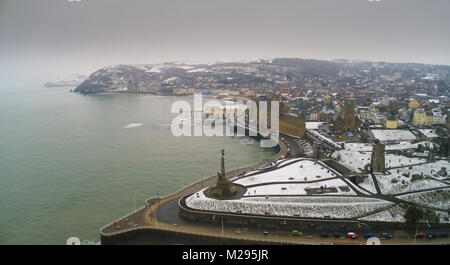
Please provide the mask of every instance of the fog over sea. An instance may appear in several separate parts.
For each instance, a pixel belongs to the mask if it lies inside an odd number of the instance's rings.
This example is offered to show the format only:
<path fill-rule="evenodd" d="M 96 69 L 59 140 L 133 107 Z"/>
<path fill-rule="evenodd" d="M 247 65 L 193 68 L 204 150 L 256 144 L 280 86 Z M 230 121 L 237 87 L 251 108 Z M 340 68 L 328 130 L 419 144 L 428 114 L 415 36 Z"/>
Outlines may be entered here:
<path fill-rule="evenodd" d="M 162 196 L 171 193 L 190 183 L 200 180 L 202 175 L 209 176 L 220 170 L 220 149 L 226 148 L 226 170 L 252 164 L 275 153 L 273 149 L 260 148 L 259 143 L 244 137 L 173 137 L 170 131 L 170 125 L 176 114 L 169 113 L 172 103 L 181 99 L 187 100 L 193 107 L 193 97 L 165 97 L 137 94 L 82 95 L 68 92 L 71 88 L 30 87 L 25 89 L 0 89 L 0 244 L 65 244 L 68 237 L 79 237 L 84 244 L 99 244 L 99 229 L 104 225 L 134 210 L 134 200 L 137 208 L 143 207 L 145 199 L 156 196 L 158 190 Z"/>

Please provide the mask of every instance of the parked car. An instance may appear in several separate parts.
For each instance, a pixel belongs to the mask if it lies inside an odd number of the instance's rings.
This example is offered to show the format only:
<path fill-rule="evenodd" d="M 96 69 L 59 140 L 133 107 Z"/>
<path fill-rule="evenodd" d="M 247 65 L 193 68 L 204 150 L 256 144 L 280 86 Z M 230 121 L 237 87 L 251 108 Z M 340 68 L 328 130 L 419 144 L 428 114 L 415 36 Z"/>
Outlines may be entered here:
<path fill-rule="evenodd" d="M 415 238 L 420 239 L 422 239 L 424 237 L 424 233 L 420 232 L 416 234 L 415 237 Z"/>
<path fill-rule="evenodd" d="M 319 236 L 322 237 L 331 237 L 331 234 L 326 232 L 321 232 Z"/>
<path fill-rule="evenodd" d="M 372 233 L 368 232 L 367 231 L 364 235 L 364 238 L 368 239 L 369 238 L 374 237 L 374 235 Z"/>
<path fill-rule="evenodd" d="M 448 237 L 448 233 L 446 232 L 440 232 L 439 235 L 439 237 L 443 238 L 447 238 Z"/>
<path fill-rule="evenodd" d="M 264 231 L 263 234 L 267 236 L 268 235 L 268 231 Z"/>
<path fill-rule="evenodd" d="M 346 237 L 350 239 L 359 239 L 359 234 L 357 233 L 352 232 L 348 232 Z"/>
<path fill-rule="evenodd" d="M 293 236 L 302 236 L 302 232 L 301 232 L 297 230 L 293 230 L 292 233 Z"/>
<path fill-rule="evenodd" d="M 340 233 L 336 233 L 335 232 L 334 237 L 339 239 L 340 238 L 345 238 L 345 235 Z"/>
<path fill-rule="evenodd" d="M 380 237 L 384 239 L 391 239 L 393 237 L 392 234 L 388 233 L 381 233 Z"/>
<path fill-rule="evenodd" d="M 433 232 L 429 232 L 428 234 L 427 232 L 427 238 L 430 239 L 437 238 L 437 234 Z"/>

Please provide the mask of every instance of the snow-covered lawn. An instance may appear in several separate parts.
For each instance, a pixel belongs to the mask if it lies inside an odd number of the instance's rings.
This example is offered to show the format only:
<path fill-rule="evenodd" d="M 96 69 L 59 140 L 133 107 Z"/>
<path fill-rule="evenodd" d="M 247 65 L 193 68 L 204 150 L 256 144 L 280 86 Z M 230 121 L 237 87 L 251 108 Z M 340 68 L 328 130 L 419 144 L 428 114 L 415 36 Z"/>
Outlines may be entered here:
<path fill-rule="evenodd" d="M 419 205 L 428 206 L 444 210 L 450 210 L 450 189 L 442 189 L 438 190 L 414 193 L 415 194 L 409 194 L 398 196 L 398 198 L 408 201 L 418 203 Z"/>
<path fill-rule="evenodd" d="M 367 176 L 369 177 L 365 178 L 363 182 L 357 185 L 367 190 L 368 191 L 373 193 L 376 194 L 377 192 L 373 182 L 373 180 L 371 176 Z"/>
<path fill-rule="evenodd" d="M 399 141 L 412 140 L 416 139 L 415 135 L 410 132 L 412 131 L 406 130 L 371 130 L 371 131 L 375 138 L 381 141 Z"/>
<path fill-rule="evenodd" d="M 304 159 L 300 158 L 295 158 L 293 159 L 282 159 L 277 161 L 278 165 L 278 167 L 280 167 L 293 162 L 296 161 L 300 161 Z"/>
<path fill-rule="evenodd" d="M 317 218 L 322 218 L 326 217 L 333 218 L 353 218 L 369 212 L 391 205 L 393 203 L 380 200 L 369 202 L 355 202 L 351 203 L 338 201 L 321 203 L 281 202 L 270 200 L 266 201 L 232 200 L 216 200 L 204 197 L 203 192 L 199 192 L 198 199 L 196 194 L 186 198 L 186 203 L 188 207 L 199 210 L 223 212 L 252 214 L 259 215 L 286 216 L 310 217 Z"/>
<path fill-rule="evenodd" d="M 338 202 L 339 203 L 373 203 L 380 202 L 380 200 L 375 198 L 362 197 L 352 196 L 317 196 L 269 196 L 268 198 L 264 197 L 243 197 L 240 201 L 244 201 L 267 202 L 276 202 L 283 203 L 281 202 L 290 203 L 320 203 L 324 204 L 329 203 L 333 204 Z"/>
<path fill-rule="evenodd" d="M 399 143 L 393 144 L 385 145 L 385 149 L 388 150 L 398 150 L 413 149 L 417 149 L 419 144 L 423 145 L 424 147 L 427 143 L 429 146 L 433 146 L 431 142 L 427 141 L 424 141 L 416 143 L 412 143 L 408 141 L 400 141 Z M 345 150 L 350 151 L 358 151 L 371 152 L 372 150 L 372 145 L 367 143 L 345 143 Z"/>
<path fill-rule="evenodd" d="M 396 167 L 403 166 L 413 165 L 423 163 L 427 162 L 426 161 L 426 159 L 422 158 L 417 158 L 413 157 L 413 158 L 391 154 L 386 154 L 385 157 L 385 164 L 386 168 Z"/>
<path fill-rule="evenodd" d="M 450 175 L 450 163 L 446 160 L 439 160 L 432 163 L 429 163 L 421 165 L 413 166 L 411 170 L 409 167 L 403 168 L 399 168 L 399 174 L 406 174 L 410 173 L 411 175 L 415 174 L 419 174 L 423 173 L 425 175 L 431 176 L 440 179 L 444 179 L 450 176 L 444 176 L 437 174 L 437 172 L 441 170 L 442 167 L 446 168 L 447 174 L 449 174 Z M 392 171 L 397 172 L 397 168 Z"/>
<path fill-rule="evenodd" d="M 405 222 L 404 215 L 406 210 L 402 208 L 397 205 L 395 206 L 390 208 L 386 210 L 370 215 L 359 219 L 359 220 L 366 221 L 388 222 Z"/>
<path fill-rule="evenodd" d="M 384 194 L 395 194 L 407 192 L 416 191 L 433 188 L 447 187 L 449 186 L 445 184 L 431 179 L 423 179 L 415 181 L 411 181 L 411 177 L 406 177 L 399 174 L 385 175 L 381 175 L 377 174 L 376 178 L 381 191 Z M 396 179 L 398 183 L 392 183 L 392 179 Z M 405 184 L 402 184 L 404 180 Z"/>
<path fill-rule="evenodd" d="M 337 159 L 340 163 L 353 171 L 358 172 L 363 171 L 364 167 L 366 164 L 370 164 L 370 161 L 371 153 L 367 152 L 357 152 L 351 151 L 341 150 L 333 153 L 332 156 L 333 158 Z"/>
<path fill-rule="evenodd" d="M 357 195 L 350 187 L 348 191 L 343 191 L 338 187 L 349 187 L 340 177 L 335 179 L 331 179 L 318 182 L 311 183 L 279 184 L 271 184 L 253 187 L 249 188 L 245 196 L 256 195 L 307 195 L 305 188 L 319 188 L 322 186 L 328 188 L 335 187 L 337 190 L 337 192 L 331 193 L 325 193 L 328 195 Z"/>
<path fill-rule="evenodd" d="M 332 157 L 339 160 L 339 162 L 348 168 L 356 172 L 361 172 L 366 164 L 370 164 L 371 156 L 371 152 L 360 152 L 341 150 L 333 153 Z M 393 167 L 412 165 L 426 162 L 426 159 L 420 158 L 410 158 L 393 154 L 385 154 L 385 164 L 386 168 Z"/>
<path fill-rule="evenodd" d="M 259 171 L 254 171 L 251 173 L 246 174 L 246 177 L 240 179 L 235 181 L 235 183 L 247 186 L 249 185 L 273 182 L 281 182 L 304 181 L 323 180 L 337 177 L 337 175 L 330 169 L 321 163 L 317 163 L 314 165 L 315 162 L 309 160 L 293 159 L 294 160 L 283 161 L 278 165 L 283 167 L 271 171 L 258 174 L 252 176 L 248 176 Z M 293 161 L 297 161 L 290 165 L 285 165 Z"/>

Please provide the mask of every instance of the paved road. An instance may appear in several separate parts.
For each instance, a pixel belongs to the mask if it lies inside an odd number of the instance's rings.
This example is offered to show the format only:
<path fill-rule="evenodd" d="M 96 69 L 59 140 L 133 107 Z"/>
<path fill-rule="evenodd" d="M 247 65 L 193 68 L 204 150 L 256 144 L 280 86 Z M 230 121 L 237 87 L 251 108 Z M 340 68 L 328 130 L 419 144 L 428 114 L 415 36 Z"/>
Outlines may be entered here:
<path fill-rule="evenodd" d="M 224 224 L 223 235 L 251 238 L 273 240 L 282 241 L 288 243 L 311 244 L 341 244 L 358 245 L 367 241 L 363 238 L 354 240 L 343 238 L 335 238 L 334 233 L 330 233 L 330 237 L 322 237 L 319 232 L 313 231 L 303 231 L 303 236 L 299 237 L 293 236 L 290 230 L 286 230 L 281 227 L 277 229 L 267 229 L 257 225 L 245 227 L 236 225 Z M 159 207 L 157 214 L 159 225 L 164 224 L 166 228 L 167 225 L 177 229 L 185 229 L 190 231 L 207 232 L 218 236 L 222 235 L 222 224 L 201 223 L 189 221 L 180 218 L 177 213 L 178 204 L 176 200 L 167 203 Z M 382 244 L 450 244 L 450 238 L 422 239 L 414 240 L 413 236 L 416 231 L 414 230 L 401 231 L 385 230 L 383 231 L 369 231 L 376 235 L 385 232 L 391 233 L 395 237 L 392 239 L 381 240 Z M 426 233 L 430 232 L 440 232 L 445 231 L 450 232 L 449 230 L 423 229 L 418 231 Z M 349 231 L 335 231 L 344 235 Z M 267 231 L 269 235 L 264 235 L 263 231 Z"/>

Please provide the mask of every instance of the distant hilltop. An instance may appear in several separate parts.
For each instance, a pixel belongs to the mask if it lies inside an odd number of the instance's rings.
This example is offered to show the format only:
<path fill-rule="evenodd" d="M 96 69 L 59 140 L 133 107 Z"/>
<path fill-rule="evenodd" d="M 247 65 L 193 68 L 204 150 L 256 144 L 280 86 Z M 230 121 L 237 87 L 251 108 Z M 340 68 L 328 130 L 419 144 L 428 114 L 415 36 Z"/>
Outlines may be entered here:
<path fill-rule="evenodd" d="M 54 81 L 47 82 L 43 85 L 46 87 L 72 87 L 80 85 L 82 82 L 88 78 L 86 75 L 72 74 L 74 75 L 67 76 L 69 77 L 58 78 Z"/>
<path fill-rule="evenodd" d="M 96 71 L 74 89 L 74 91 L 85 94 L 111 92 L 149 93 L 170 94 L 190 94 L 193 90 L 198 91 L 220 89 L 265 89 L 280 86 L 308 87 L 312 81 L 319 86 L 327 87 L 330 80 L 336 80 L 353 76 L 369 77 L 397 75 L 397 77 L 413 79 L 417 77 L 421 78 L 432 75 L 444 75 L 450 73 L 450 66 L 417 64 L 413 63 L 393 63 L 358 61 L 353 61 L 342 59 L 331 61 L 308 59 L 284 58 L 277 58 L 270 60 L 256 60 L 244 62 L 198 62 L 194 63 L 182 62 L 175 62 L 158 64 L 124 65 L 108 66 Z"/>

